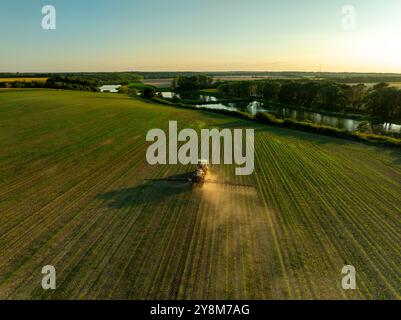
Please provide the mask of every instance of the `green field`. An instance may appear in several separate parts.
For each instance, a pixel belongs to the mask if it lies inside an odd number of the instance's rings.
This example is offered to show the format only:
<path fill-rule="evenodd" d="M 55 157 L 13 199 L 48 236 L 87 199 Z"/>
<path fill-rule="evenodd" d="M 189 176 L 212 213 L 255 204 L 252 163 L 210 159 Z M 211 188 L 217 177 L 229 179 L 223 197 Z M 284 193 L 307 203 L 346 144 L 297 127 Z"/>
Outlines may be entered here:
<path fill-rule="evenodd" d="M 146 84 L 142 82 L 136 81 L 138 82 L 132 82 L 127 86 L 131 89 L 135 89 L 143 91 L 144 90 L 147 88 L 151 88 L 154 89 L 153 85 Z"/>
<path fill-rule="evenodd" d="M 0 78 L 0 82 L 17 82 L 15 81 L 24 82 L 30 82 L 34 81 L 41 82 L 46 82 L 47 78 L 27 78 L 21 77 L 23 78 L 14 77 L 16 78 Z"/>
<path fill-rule="evenodd" d="M 0 299 L 107 299 L 217 299 L 365 299 L 401 298 L 401 152 L 332 138 L 265 126 L 203 111 L 194 111 L 152 104 L 117 94 L 52 91 L 12 91 L 0 93 Z M 252 184 L 255 188 L 207 184 L 204 188 L 192 189 L 189 185 L 145 182 L 149 178 L 165 177 L 186 172 L 194 168 L 179 166 L 149 166 L 145 160 L 147 130 L 154 128 L 168 128 L 168 120 L 177 120 L 180 127 L 239 128 L 255 127 L 255 174 L 250 177 L 235 177 L 234 166 L 213 166 L 212 175 L 220 181 Z M 57 291 L 44 291 L 41 287 L 41 267 L 51 264 L 57 268 Z M 350 263 L 357 269 L 357 291 L 344 291 L 341 287 L 341 269 Z"/>

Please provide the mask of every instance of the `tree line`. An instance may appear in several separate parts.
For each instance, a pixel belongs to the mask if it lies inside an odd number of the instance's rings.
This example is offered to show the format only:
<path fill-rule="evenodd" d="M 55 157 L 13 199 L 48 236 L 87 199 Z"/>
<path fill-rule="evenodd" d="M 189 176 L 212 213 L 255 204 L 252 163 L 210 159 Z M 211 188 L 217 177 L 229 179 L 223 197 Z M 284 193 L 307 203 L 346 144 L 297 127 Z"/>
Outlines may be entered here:
<path fill-rule="evenodd" d="M 390 86 L 384 83 L 377 84 L 373 88 L 369 88 L 363 84 L 350 85 L 328 81 L 282 80 L 271 80 L 267 81 L 249 81 L 229 82 L 221 84 L 218 88 L 218 92 L 228 96 L 241 98 L 260 99 L 273 103 L 277 103 L 316 110 L 321 110 L 333 112 L 352 113 L 363 113 L 368 115 L 379 123 L 394 122 L 401 122 L 401 90 Z"/>
<path fill-rule="evenodd" d="M 0 82 L 0 88 L 38 88 L 61 89 L 66 90 L 89 91 L 96 92 L 100 91 L 99 86 L 101 85 L 101 81 L 97 79 L 92 79 L 77 77 L 58 75 L 56 75 L 49 78 L 45 81 L 20 81 L 4 82 Z"/>
<path fill-rule="evenodd" d="M 196 90 L 200 89 L 211 88 L 214 86 L 214 82 L 213 78 L 202 74 L 198 74 L 198 75 L 189 76 L 185 76 L 181 75 L 175 76 L 172 82 L 172 88 L 176 90 Z"/>
<path fill-rule="evenodd" d="M 58 76 L 70 78 L 75 78 L 97 80 L 101 81 L 103 85 L 106 84 L 128 84 L 134 81 L 142 81 L 144 77 L 135 72 L 69 72 L 71 73 L 65 72 L 67 73 L 0 73 L 0 78 L 54 78 Z"/>

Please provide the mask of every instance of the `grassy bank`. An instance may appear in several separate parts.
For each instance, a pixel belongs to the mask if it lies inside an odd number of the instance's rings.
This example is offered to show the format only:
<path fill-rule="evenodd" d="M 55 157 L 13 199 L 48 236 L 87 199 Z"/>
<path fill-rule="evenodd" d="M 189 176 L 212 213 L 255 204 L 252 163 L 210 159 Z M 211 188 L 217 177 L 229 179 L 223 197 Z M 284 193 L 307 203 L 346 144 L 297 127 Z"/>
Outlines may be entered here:
<path fill-rule="evenodd" d="M 398 148 L 401 148 L 401 139 L 397 139 L 392 137 L 381 135 L 369 134 L 358 132 L 352 132 L 342 129 L 306 122 L 298 121 L 290 119 L 280 119 L 269 113 L 259 113 L 255 116 L 244 112 L 238 111 L 222 110 L 202 108 L 204 110 L 214 113 L 224 114 L 243 119 L 254 121 L 268 125 L 273 126 L 297 130 L 339 138 L 347 139 L 372 144 Z M 154 98 L 153 101 L 162 104 L 195 110 L 199 110 L 200 108 L 189 104 L 175 103 L 168 101 L 164 99 Z"/>

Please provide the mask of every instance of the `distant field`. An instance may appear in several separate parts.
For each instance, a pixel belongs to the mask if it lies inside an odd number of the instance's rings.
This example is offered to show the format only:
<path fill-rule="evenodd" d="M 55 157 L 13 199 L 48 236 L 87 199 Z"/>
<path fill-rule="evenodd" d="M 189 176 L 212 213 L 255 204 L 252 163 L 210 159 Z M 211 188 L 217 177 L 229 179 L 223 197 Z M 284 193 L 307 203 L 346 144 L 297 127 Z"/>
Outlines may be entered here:
<path fill-rule="evenodd" d="M 131 83 L 130 83 L 128 87 L 132 89 L 143 90 L 150 87 L 151 89 L 153 85 L 147 84 L 148 83 L 138 82 L 133 82 Z"/>
<path fill-rule="evenodd" d="M 153 86 L 160 88 L 167 88 L 171 87 L 171 84 L 173 79 L 171 78 L 167 78 L 165 79 L 146 79 L 142 81 L 145 84 Z"/>
<path fill-rule="evenodd" d="M 388 82 L 390 86 L 398 88 L 401 88 L 401 82 Z M 365 83 L 363 84 L 369 88 L 371 88 L 377 84 L 378 83 Z M 350 84 L 346 83 L 349 85 L 356 85 L 360 83 L 348 83 Z"/>
<path fill-rule="evenodd" d="M 217 77 L 213 78 L 216 80 L 225 81 L 250 81 L 267 79 L 271 79 L 275 80 L 280 79 L 286 79 L 284 78 L 275 78 L 264 76 L 259 76 L 255 77 L 249 76 L 219 76 L 221 77 Z M 167 78 L 169 79 L 146 79 L 142 81 L 144 83 L 148 85 L 151 85 L 160 88 L 167 88 L 171 87 L 171 84 L 173 79 L 171 78 Z M 399 88 L 401 88 L 401 82 L 390 82 L 390 85 Z M 377 83 L 366 83 L 364 84 L 368 87 L 372 87 Z M 357 83 L 349 83 L 349 85 L 355 85 L 359 83 Z M 296 79 L 294 78 L 286 78 L 289 79 Z"/>
<path fill-rule="evenodd" d="M 248 81 L 255 80 L 270 79 L 273 77 L 261 76 L 256 76 L 258 77 L 252 76 L 220 76 L 218 77 L 214 77 L 215 80 L 226 81 Z M 143 83 L 154 86 L 160 88 L 167 88 L 171 87 L 171 85 L 173 78 L 165 78 L 161 79 L 146 79 L 142 81 Z"/>
<path fill-rule="evenodd" d="M 401 82 L 393 82 L 395 83 L 390 83 L 390 86 L 397 87 L 397 88 L 401 88 Z"/>
<path fill-rule="evenodd" d="M 18 81 L 33 82 L 33 81 L 46 82 L 47 78 L 0 78 L 0 82 L 14 82 Z"/>
<path fill-rule="evenodd" d="M 397 299 L 401 298 L 401 151 L 372 147 L 348 141 L 266 126 L 203 111 L 186 110 L 149 103 L 123 95 L 61 91 L 9 91 L 0 95 L 0 299 L 231 299 Z M 255 128 L 255 173 L 250 178 L 234 176 L 234 166 L 212 166 L 212 177 L 222 182 L 246 183 L 255 187 L 207 184 L 204 188 L 193 189 L 186 183 L 145 182 L 145 179 L 173 176 L 193 170 L 192 166 L 149 166 L 145 159 L 146 148 L 145 135 L 150 128 L 166 129 L 171 119 L 177 120 L 180 127 L 209 128 Z M 357 271 L 357 291 L 344 291 L 341 287 L 341 269 L 346 263 L 355 266 Z M 41 290 L 41 267 L 50 264 L 57 268 L 57 291 Z"/>
<path fill-rule="evenodd" d="M 259 80 L 268 79 L 272 79 L 272 77 L 266 76 L 218 76 L 220 77 L 215 77 L 215 80 L 228 81 L 246 81 Z"/>
<path fill-rule="evenodd" d="M 389 82 L 390 86 L 394 87 L 401 88 L 401 82 L 390 82 L 390 84 Z"/>

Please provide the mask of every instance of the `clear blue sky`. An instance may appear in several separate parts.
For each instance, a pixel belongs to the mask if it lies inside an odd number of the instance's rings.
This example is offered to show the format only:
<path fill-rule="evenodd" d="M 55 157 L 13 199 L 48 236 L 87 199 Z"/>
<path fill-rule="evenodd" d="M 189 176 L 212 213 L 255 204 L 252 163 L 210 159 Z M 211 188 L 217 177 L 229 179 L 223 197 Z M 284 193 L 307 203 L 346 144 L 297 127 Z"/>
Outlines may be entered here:
<path fill-rule="evenodd" d="M 366 71 L 401 72 L 401 0 L 282 0 L 278 1 L 264 0 L 50 0 L 16 0 L 10 1 L 0 0 L 0 71 L 107 71 L 130 70 L 318 70 L 321 64 L 324 71 Z M 45 32 L 41 27 L 41 7 L 47 4 L 55 5 L 57 12 L 57 30 Z M 354 5 L 356 12 L 356 26 L 354 30 L 343 30 L 342 25 L 342 7 L 347 4 Z"/>

